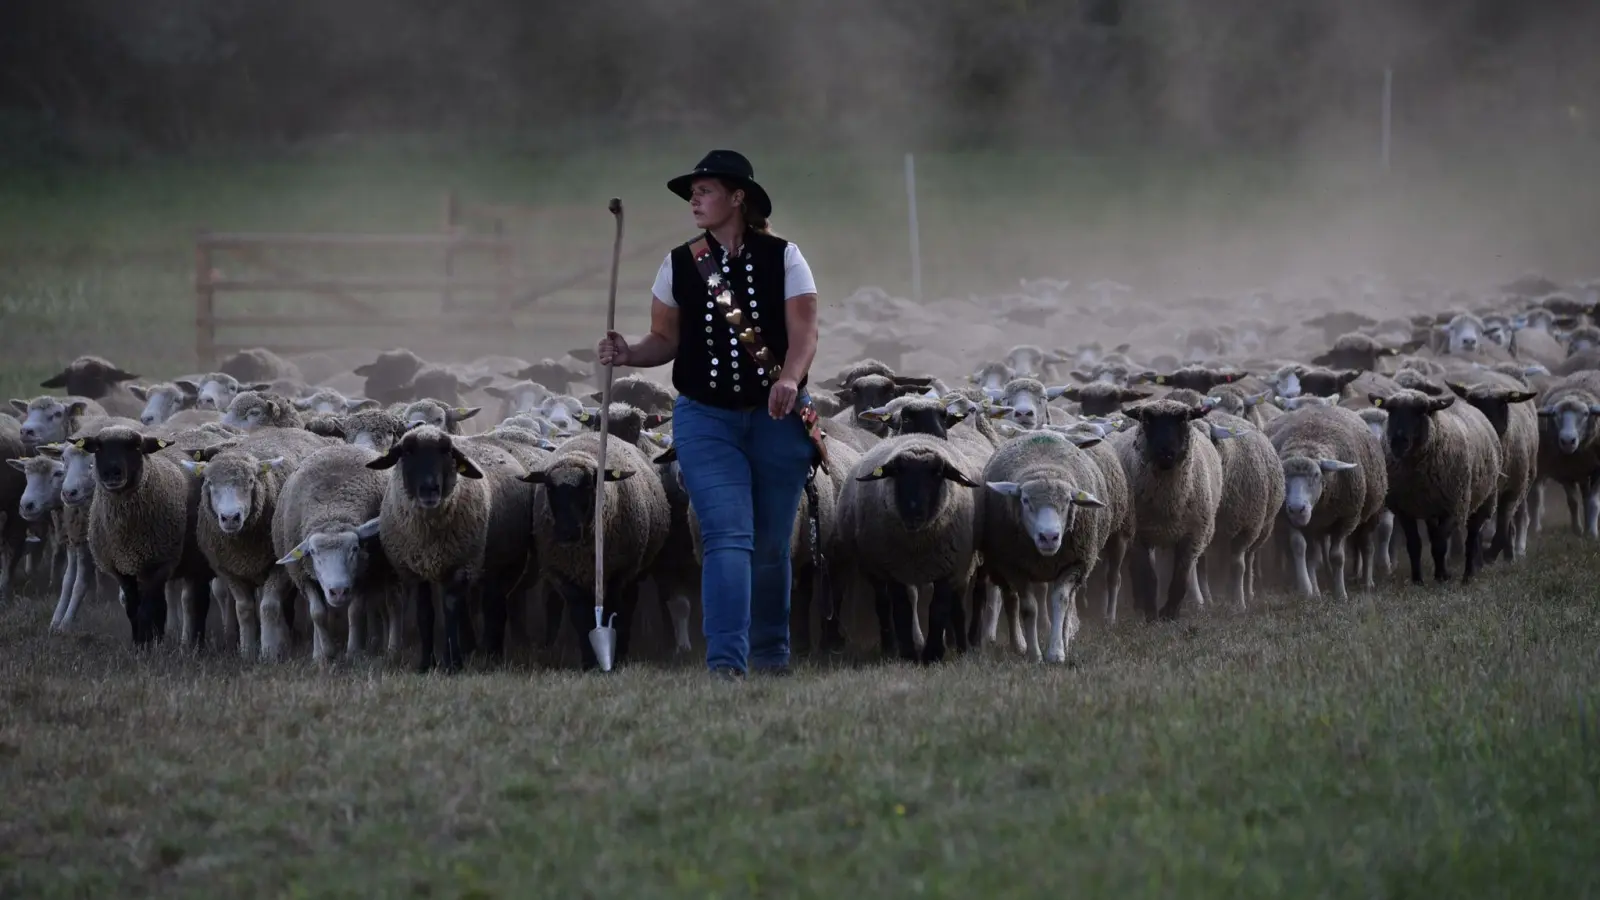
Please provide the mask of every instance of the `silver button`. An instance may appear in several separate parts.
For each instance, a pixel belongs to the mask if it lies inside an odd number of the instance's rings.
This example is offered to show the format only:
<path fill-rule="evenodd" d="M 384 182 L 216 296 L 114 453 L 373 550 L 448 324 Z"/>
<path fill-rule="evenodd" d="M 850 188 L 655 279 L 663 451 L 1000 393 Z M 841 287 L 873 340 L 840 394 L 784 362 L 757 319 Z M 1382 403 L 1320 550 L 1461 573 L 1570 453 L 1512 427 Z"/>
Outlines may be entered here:
<path fill-rule="evenodd" d="M 732 368 L 736 369 L 738 368 L 738 364 L 736 360 L 731 360 L 730 364 Z"/>
<path fill-rule="evenodd" d="M 759 313 L 753 310 L 752 309 L 751 315 L 752 319 L 759 318 Z M 754 304 L 751 305 L 754 306 Z"/>
<path fill-rule="evenodd" d="M 736 384 L 732 386 L 734 392 L 738 392 L 740 390 L 740 386 Z"/>
<path fill-rule="evenodd" d="M 732 270 L 726 265 L 725 264 L 722 268 L 722 269 L 724 273 L 728 273 Z"/>
<path fill-rule="evenodd" d="M 765 379 L 762 379 L 762 384 L 764 387 L 769 386 L 769 382 Z"/>
<path fill-rule="evenodd" d="M 753 271 L 753 265 L 748 263 L 745 265 L 745 269 L 748 273 Z"/>
<path fill-rule="evenodd" d="M 714 346 L 714 342 L 713 339 L 708 337 L 706 340 L 708 347 Z M 707 328 L 708 332 L 711 329 Z"/>
<path fill-rule="evenodd" d="M 739 375 L 736 371 L 732 376 L 733 379 L 736 383 L 739 379 Z"/>
<path fill-rule="evenodd" d="M 712 388 L 716 388 L 717 387 L 717 383 L 713 380 L 709 382 L 709 386 Z"/>
<path fill-rule="evenodd" d="M 764 375 L 764 368 L 758 367 L 756 371 L 758 375 Z"/>
<path fill-rule="evenodd" d="M 710 376 L 714 378 L 718 374 L 717 370 L 713 368 L 710 372 Z"/>
<path fill-rule="evenodd" d="M 713 357 L 711 361 L 711 366 L 716 366 L 720 364 L 718 358 Z"/>
<path fill-rule="evenodd" d="M 710 322 L 713 320 L 713 314 L 708 312 L 705 316 L 705 321 Z"/>
<path fill-rule="evenodd" d="M 755 289 L 756 288 L 752 287 L 747 288 L 747 293 L 751 295 L 755 295 Z"/>
<path fill-rule="evenodd" d="M 738 340 L 737 337 L 734 337 L 729 340 L 730 345 L 737 347 Z"/>

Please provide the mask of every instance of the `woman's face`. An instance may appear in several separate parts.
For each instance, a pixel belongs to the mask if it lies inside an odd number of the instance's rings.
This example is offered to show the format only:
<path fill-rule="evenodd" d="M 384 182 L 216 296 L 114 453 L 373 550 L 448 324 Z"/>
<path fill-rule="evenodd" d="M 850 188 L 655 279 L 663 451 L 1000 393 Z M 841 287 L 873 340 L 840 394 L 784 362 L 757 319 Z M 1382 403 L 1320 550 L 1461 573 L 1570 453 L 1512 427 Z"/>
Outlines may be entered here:
<path fill-rule="evenodd" d="M 691 186 L 690 207 L 697 227 L 708 230 L 716 229 L 727 223 L 730 218 L 738 212 L 738 208 L 743 199 L 743 190 L 730 190 L 718 179 L 708 177 L 695 180 Z"/>

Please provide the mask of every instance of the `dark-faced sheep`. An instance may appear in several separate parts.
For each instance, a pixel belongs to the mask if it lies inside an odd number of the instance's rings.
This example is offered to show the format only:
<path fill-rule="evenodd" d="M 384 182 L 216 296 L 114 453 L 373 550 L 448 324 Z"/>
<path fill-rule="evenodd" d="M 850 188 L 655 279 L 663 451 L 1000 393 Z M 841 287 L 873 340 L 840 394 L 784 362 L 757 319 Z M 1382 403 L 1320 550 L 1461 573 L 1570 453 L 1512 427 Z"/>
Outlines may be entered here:
<path fill-rule="evenodd" d="M 80 356 L 56 375 L 40 383 L 40 387 L 52 389 L 64 389 L 67 395 L 94 400 L 110 415 L 137 418 L 144 404 L 128 390 L 124 383 L 139 378 L 137 374 L 128 372 L 99 356 Z"/>
<path fill-rule="evenodd" d="M 1447 386 L 1459 397 L 1484 414 L 1500 439 L 1502 457 L 1494 534 L 1485 561 L 1493 562 L 1502 556 L 1509 561 L 1525 555 L 1529 513 L 1528 498 L 1534 482 L 1539 446 L 1538 416 L 1530 403 L 1538 396 L 1513 377 L 1486 371 L 1475 384 L 1466 385 L 1451 381 Z"/>

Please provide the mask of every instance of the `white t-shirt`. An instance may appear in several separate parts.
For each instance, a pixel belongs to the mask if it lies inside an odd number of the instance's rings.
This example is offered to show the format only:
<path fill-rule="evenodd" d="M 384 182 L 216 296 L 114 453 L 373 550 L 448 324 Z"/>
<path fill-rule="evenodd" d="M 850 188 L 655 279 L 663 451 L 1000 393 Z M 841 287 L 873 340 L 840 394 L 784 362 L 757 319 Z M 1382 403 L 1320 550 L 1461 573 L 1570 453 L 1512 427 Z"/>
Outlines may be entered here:
<path fill-rule="evenodd" d="M 816 287 L 812 273 L 807 262 L 796 244 L 791 242 L 786 245 L 784 253 L 784 296 L 785 300 L 801 295 L 815 293 Z M 657 300 L 670 307 L 677 307 L 672 288 L 672 267 L 670 251 L 658 270 L 652 288 L 652 294 Z"/>

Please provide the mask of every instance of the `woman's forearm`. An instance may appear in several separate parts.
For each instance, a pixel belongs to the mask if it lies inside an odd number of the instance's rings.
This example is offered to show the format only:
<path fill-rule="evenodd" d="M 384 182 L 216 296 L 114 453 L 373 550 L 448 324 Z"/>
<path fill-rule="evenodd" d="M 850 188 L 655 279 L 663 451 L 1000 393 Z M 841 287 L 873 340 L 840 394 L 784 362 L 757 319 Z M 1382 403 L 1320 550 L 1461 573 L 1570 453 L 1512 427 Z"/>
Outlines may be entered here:
<path fill-rule="evenodd" d="M 638 368 L 650 368 L 660 366 L 673 361 L 677 351 L 676 341 L 670 341 L 664 336 L 651 331 L 635 343 L 630 343 L 627 362 L 628 366 Z"/>
<path fill-rule="evenodd" d="M 816 306 L 816 298 L 813 294 L 791 298 L 786 303 L 786 321 L 788 341 L 786 357 L 782 362 L 782 374 L 798 382 L 807 376 L 817 349 L 818 338 Z"/>

